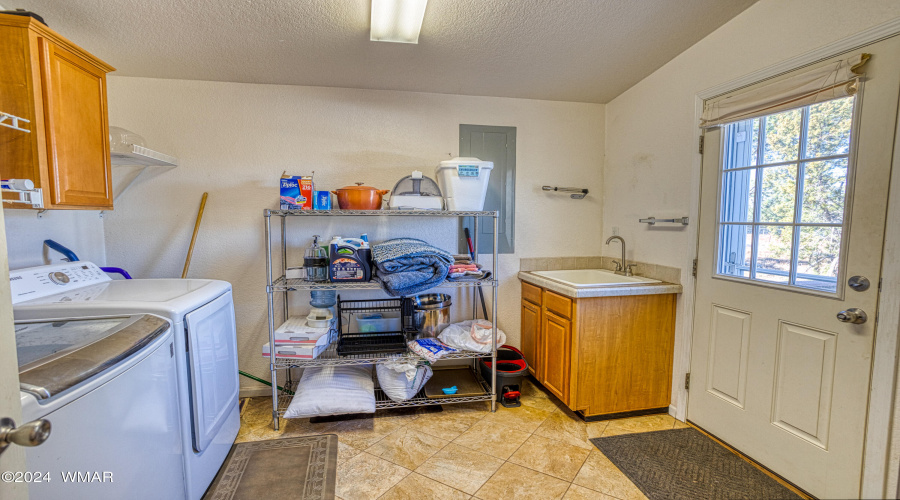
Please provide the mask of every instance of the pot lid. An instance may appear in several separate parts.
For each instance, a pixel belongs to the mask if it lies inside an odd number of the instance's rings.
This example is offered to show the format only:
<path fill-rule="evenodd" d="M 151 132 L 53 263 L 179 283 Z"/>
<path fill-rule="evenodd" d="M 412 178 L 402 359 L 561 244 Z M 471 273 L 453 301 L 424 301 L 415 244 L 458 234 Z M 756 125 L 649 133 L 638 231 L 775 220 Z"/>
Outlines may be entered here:
<path fill-rule="evenodd" d="M 355 186 L 346 186 L 338 189 L 337 191 L 376 191 L 379 189 L 369 186 L 364 186 L 362 182 L 357 182 Z"/>

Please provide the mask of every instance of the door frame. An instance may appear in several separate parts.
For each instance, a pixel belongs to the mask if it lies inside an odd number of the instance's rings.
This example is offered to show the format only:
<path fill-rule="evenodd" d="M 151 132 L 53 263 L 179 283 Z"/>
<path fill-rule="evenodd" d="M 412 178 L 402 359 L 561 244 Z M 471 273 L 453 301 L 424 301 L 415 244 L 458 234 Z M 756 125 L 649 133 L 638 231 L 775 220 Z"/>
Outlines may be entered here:
<path fill-rule="evenodd" d="M 881 291 L 878 302 L 878 309 L 866 431 L 861 496 L 865 498 L 892 498 L 897 495 L 900 478 L 900 459 L 890 461 L 891 451 L 900 449 L 900 432 L 891 432 L 892 428 L 900 431 L 900 407 L 894 412 L 895 401 L 900 405 L 900 385 L 897 380 L 900 355 L 900 312 L 896 306 L 900 303 L 900 287 L 887 286 Z M 700 123 L 704 101 L 857 49 L 900 34 L 900 17 L 811 51 L 716 86 L 695 93 L 695 125 Z M 669 411 L 682 421 L 687 419 L 688 391 L 681 382 L 690 371 L 696 288 L 696 280 L 688 273 L 688 279 L 684 280 L 680 312 L 683 318 L 680 322 L 684 341 L 676 348 L 673 378 L 673 404 Z M 684 256 L 683 269 L 691 269 L 699 251 L 699 222 L 702 165 L 703 156 L 697 147 L 704 133 L 698 126 L 693 136 L 696 140 L 691 146 L 694 150 L 691 177 L 691 202 L 689 212 L 690 220 L 698 222 L 687 227 L 689 240 L 693 241 L 693 248 Z M 882 255 L 882 278 L 885 283 L 900 283 L 900 228 L 887 224 Z M 900 127 L 896 127 L 891 182 L 888 198 L 888 220 L 900 220 Z"/>

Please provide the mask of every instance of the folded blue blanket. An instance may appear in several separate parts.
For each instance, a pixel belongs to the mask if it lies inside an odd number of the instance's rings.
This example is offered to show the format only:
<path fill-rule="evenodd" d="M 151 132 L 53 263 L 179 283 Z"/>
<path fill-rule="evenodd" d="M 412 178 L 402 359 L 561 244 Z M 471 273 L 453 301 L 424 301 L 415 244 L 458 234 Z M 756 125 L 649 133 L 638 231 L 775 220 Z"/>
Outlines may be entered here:
<path fill-rule="evenodd" d="M 455 260 L 449 252 L 433 246 L 424 241 L 412 238 L 397 238 L 372 246 L 372 255 L 375 266 L 375 276 L 387 293 L 393 296 L 406 296 L 427 290 L 444 281 L 448 275 L 449 267 Z"/>

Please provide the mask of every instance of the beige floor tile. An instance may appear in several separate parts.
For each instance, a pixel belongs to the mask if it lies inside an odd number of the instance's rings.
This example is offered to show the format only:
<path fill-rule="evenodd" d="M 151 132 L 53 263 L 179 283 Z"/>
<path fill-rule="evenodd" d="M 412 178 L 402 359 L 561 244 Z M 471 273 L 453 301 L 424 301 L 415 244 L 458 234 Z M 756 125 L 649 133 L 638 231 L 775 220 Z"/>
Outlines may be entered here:
<path fill-rule="evenodd" d="M 691 427 L 685 422 L 683 422 L 679 420 L 675 419 L 675 423 L 674 424 L 673 429 L 678 429 Z"/>
<path fill-rule="evenodd" d="M 338 444 L 338 451 L 337 464 L 339 465 L 354 457 L 363 452 L 355 448 L 339 441 Z"/>
<path fill-rule="evenodd" d="M 500 467 L 504 462 L 497 458 L 450 443 L 418 467 L 415 472 L 449 486 L 473 495 Z"/>
<path fill-rule="evenodd" d="M 509 462 L 517 464 L 561 479 L 570 482 L 574 479 L 591 451 L 579 447 L 557 442 L 541 436 L 533 435 L 509 458 Z"/>
<path fill-rule="evenodd" d="M 387 417 L 365 419 L 358 419 L 334 422 L 325 427 L 321 428 L 320 433 L 333 433 L 338 435 L 340 441 L 361 450 L 365 450 L 391 433 L 415 420 L 415 416 Z"/>
<path fill-rule="evenodd" d="M 522 405 L 525 406 L 553 412 L 554 411 L 561 406 L 564 406 L 559 400 L 554 397 L 546 398 L 548 397 L 532 397 L 522 396 L 521 401 Z"/>
<path fill-rule="evenodd" d="M 541 398 L 546 399 L 552 396 L 550 394 L 543 386 L 532 381 L 530 378 L 526 377 L 520 387 L 521 396 L 524 398 Z"/>
<path fill-rule="evenodd" d="M 572 483 L 624 500 L 641 500 L 645 498 L 639 489 L 606 457 L 599 450 L 594 450 L 590 454 L 579 472 Z"/>
<path fill-rule="evenodd" d="M 382 496 L 379 500 L 466 500 L 472 497 L 468 494 L 413 472 L 406 477 Z"/>
<path fill-rule="evenodd" d="M 447 445 L 449 441 L 407 428 L 401 428 L 382 439 L 366 450 L 369 453 L 412 470 L 419 466 L 428 458 Z"/>
<path fill-rule="evenodd" d="M 481 420 L 453 441 L 455 444 L 505 460 L 509 458 L 529 437 L 528 433 L 512 429 L 500 422 L 492 422 Z"/>
<path fill-rule="evenodd" d="M 446 412 L 421 415 L 419 418 L 409 423 L 407 428 L 421 432 L 447 440 L 453 440 L 485 417 L 487 413 L 477 411 L 457 412 Z"/>
<path fill-rule="evenodd" d="M 490 413 L 490 402 L 486 401 L 477 401 L 475 402 L 468 403 L 448 404 L 442 405 L 443 413 L 469 413 L 473 412 L 480 413 Z"/>
<path fill-rule="evenodd" d="M 338 465 L 337 471 L 336 494 L 342 498 L 350 500 L 363 500 L 376 499 L 398 483 L 411 472 L 407 469 L 380 458 L 363 452 Z"/>
<path fill-rule="evenodd" d="M 588 440 L 587 425 L 576 415 L 566 408 L 560 408 L 549 416 L 534 433 L 552 440 L 590 450 L 594 449 L 593 444 Z"/>
<path fill-rule="evenodd" d="M 475 497 L 486 500 L 505 499 L 527 500 L 531 499 L 540 500 L 558 499 L 563 497 L 569 486 L 568 482 L 510 463 L 506 463 L 476 492 Z"/>
<path fill-rule="evenodd" d="M 592 439 L 594 438 L 601 437 L 608 425 L 608 421 L 599 421 L 597 422 L 586 422 L 586 430 L 588 439 Z"/>
<path fill-rule="evenodd" d="M 572 483 L 562 500 L 617 500 L 616 498 Z"/>
<path fill-rule="evenodd" d="M 602 435 L 603 437 L 634 433 L 672 429 L 676 421 L 674 418 L 666 414 L 657 414 L 614 420 L 610 420 Z"/>
<path fill-rule="evenodd" d="M 557 409 L 544 409 L 524 405 L 514 408 L 507 408 L 501 407 L 494 413 L 490 413 L 482 419 L 482 422 L 491 422 L 503 424 L 512 429 L 527 433 L 532 433 Z"/>

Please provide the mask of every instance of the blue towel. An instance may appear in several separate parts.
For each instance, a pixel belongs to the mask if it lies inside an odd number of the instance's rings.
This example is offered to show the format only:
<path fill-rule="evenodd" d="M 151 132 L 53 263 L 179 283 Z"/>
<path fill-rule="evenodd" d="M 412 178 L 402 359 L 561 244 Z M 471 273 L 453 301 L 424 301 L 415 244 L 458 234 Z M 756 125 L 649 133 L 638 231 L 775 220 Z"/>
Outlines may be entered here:
<path fill-rule="evenodd" d="M 397 238 L 372 246 L 372 254 L 375 265 L 375 276 L 387 293 L 393 296 L 406 296 L 427 290 L 442 282 L 447 278 L 449 267 L 454 261 L 453 257 L 449 252 L 435 247 L 421 240 L 410 238 Z"/>

